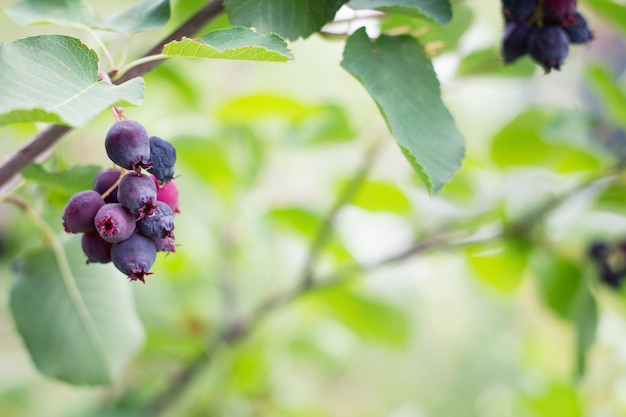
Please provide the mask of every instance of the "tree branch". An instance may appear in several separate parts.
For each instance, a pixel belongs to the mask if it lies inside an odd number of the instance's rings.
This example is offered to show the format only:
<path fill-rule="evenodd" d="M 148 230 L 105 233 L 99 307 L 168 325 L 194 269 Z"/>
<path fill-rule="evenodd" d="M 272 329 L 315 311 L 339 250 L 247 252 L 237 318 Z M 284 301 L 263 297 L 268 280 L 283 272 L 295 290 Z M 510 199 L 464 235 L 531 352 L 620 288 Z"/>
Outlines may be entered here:
<path fill-rule="evenodd" d="M 43 152 L 52 146 L 73 128 L 60 125 L 51 125 L 34 137 L 0 166 L 0 187 L 13 180 L 16 175 L 27 165 Z M 161 53 L 163 46 L 171 41 L 180 39 L 184 36 L 192 36 L 204 26 L 223 12 L 223 0 L 212 0 L 203 7 L 171 34 L 163 39 L 142 56 L 144 57 Z M 160 64 L 162 60 L 141 64 L 131 69 L 113 83 L 120 84 L 131 79 L 145 74 Z"/>

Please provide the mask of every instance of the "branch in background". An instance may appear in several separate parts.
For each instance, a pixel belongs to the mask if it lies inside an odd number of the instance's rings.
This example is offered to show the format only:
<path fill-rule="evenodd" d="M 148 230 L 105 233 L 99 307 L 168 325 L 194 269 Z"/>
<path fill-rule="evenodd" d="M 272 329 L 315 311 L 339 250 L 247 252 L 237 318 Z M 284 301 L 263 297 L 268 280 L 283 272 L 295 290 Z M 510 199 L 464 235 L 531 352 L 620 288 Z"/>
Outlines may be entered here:
<path fill-rule="evenodd" d="M 39 155 L 53 145 L 73 128 L 60 125 L 51 125 L 34 137 L 0 166 L 0 187 L 13 180 L 19 172 Z M 164 45 L 174 40 L 178 40 L 184 36 L 192 36 L 204 26 L 223 12 L 223 0 L 213 0 L 208 3 L 170 35 L 163 39 L 151 49 L 143 55 L 145 57 L 161 53 Z M 113 83 L 120 84 L 149 72 L 162 62 L 162 60 L 145 63 L 129 70 Z"/>
<path fill-rule="evenodd" d="M 164 413 L 171 406 L 199 372 L 212 361 L 214 357 L 224 345 L 236 343 L 246 338 L 266 317 L 299 298 L 314 291 L 329 288 L 343 284 L 355 273 L 371 273 L 388 266 L 412 259 L 427 252 L 460 248 L 474 244 L 528 234 L 531 230 L 533 225 L 540 221 L 570 199 L 582 193 L 607 186 L 618 177 L 591 179 L 578 185 L 563 195 L 550 199 L 533 211 L 507 227 L 497 224 L 486 227 L 468 237 L 463 229 L 456 232 L 436 233 L 393 255 L 367 265 L 355 263 L 342 268 L 323 278 L 316 278 L 311 274 L 314 263 L 330 238 L 333 221 L 341 208 L 351 201 L 347 197 L 354 197 L 371 164 L 373 155 L 368 155 L 351 182 L 328 213 L 311 245 L 309 257 L 303 269 L 302 280 L 294 287 L 282 293 L 271 297 L 257 307 L 246 319 L 232 322 L 221 331 L 206 349 L 176 375 L 172 379 L 165 391 L 143 409 L 146 415 L 152 416 Z"/>

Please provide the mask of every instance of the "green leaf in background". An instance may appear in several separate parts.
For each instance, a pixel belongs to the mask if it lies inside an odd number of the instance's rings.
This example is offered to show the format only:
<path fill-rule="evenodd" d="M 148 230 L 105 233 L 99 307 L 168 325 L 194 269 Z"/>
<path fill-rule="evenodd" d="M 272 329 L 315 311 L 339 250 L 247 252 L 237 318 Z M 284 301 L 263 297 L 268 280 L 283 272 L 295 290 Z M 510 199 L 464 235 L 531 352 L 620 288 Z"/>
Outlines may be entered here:
<path fill-rule="evenodd" d="M 106 29 L 116 31 L 128 35 L 143 31 L 158 29 L 166 24 L 170 18 L 170 0 L 145 0 L 134 5 L 114 16 L 102 19 L 93 25 L 100 29 Z"/>
<path fill-rule="evenodd" d="M 466 251 L 466 258 L 471 269 L 476 276 L 484 283 L 500 291 L 507 293 L 514 291 L 522 280 L 527 264 L 528 246 L 522 242 L 513 240 L 506 240 L 499 242 L 469 247 Z"/>
<path fill-rule="evenodd" d="M 626 129 L 626 92 L 620 90 L 616 78 L 604 67 L 595 65 L 589 67 L 587 71 L 587 78 L 588 82 L 604 106 L 604 109 L 610 121 Z"/>
<path fill-rule="evenodd" d="M 223 122 L 231 124 L 245 124 L 269 118 L 286 119 L 291 125 L 288 134 L 291 141 L 300 145 L 306 144 L 311 145 L 325 144 L 331 142 L 349 140 L 354 138 L 356 134 L 350 123 L 349 118 L 344 109 L 340 106 L 332 103 L 312 104 L 299 101 L 291 97 L 259 93 L 237 98 L 227 102 L 218 110 L 217 115 Z"/>
<path fill-rule="evenodd" d="M 366 180 L 362 184 L 354 198 L 350 203 L 351 204 L 366 210 L 375 212 L 380 211 L 385 211 L 400 214 L 410 212 L 413 208 L 411 203 L 402 190 L 392 182 L 370 180 Z M 343 190 L 350 179 L 340 181 L 339 190 Z"/>
<path fill-rule="evenodd" d="M 430 17 L 436 22 L 442 25 L 448 23 L 452 17 L 451 3 L 447 0 L 351 0 L 348 4 L 349 7 L 356 9 L 381 9 L 384 11 L 390 11 L 396 13 L 405 13 L 414 16 L 424 15 Z"/>
<path fill-rule="evenodd" d="M 431 19 L 425 18 L 418 18 L 400 14 L 390 13 L 381 21 L 381 29 L 383 33 L 395 34 L 399 31 L 408 31 L 414 36 L 418 37 L 421 43 L 425 45 L 430 44 L 435 45 L 438 52 L 448 52 L 455 51 L 460 40 L 472 24 L 473 20 L 473 11 L 466 3 L 458 2 L 453 5 L 452 19 L 443 27 L 437 24 L 433 23 Z"/>
<path fill-rule="evenodd" d="M 401 309 L 377 299 L 359 294 L 345 285 L 337 287 L 320 290 L 306 296 L 304 301 L 313 305 L 316 309 L 320 309 L 364 339 L 372 342 L 376 342 L 394 348 L 402 348 L 408 344 L 410 337 L 410 324 L 407 316 Z"/>
<path fill-rule="evenodd" d="M 113 106 L 139 105 L 143 102 L 144 83 L 142 78 L 137 78 L 118 86 L 112 85 L 100 80 L 98 74 L 98 58 L 94 51 L 86 47 L 79 39 L 58 35 L 41 35 L 4 43 L 0 45 L 0 77 L 3 81 L 0 85 L 0 124 L 27 122 L 44 122 L 65 124 L 75 127 L 84 125 L 104 110 Z"/>
<path fill-rule="evenodd" d="M 337 11 L 348 0 L 224 0 L 225 9 L 233 25 L 252 27 L 263 33 L 273 32 L 291 40 L 296 40 L 301 37 L 306 38 L 319 30 L 327 23 L 332 21 Z"/>
<path fill-rule="evenodd" d="M 536 282 L 538 294 L 545 305 L 562 318 L 573 322 L 577 335 L 576 351 L 577 367 L 579 373 L 583 372 L 585 365 L 585 356 L 588 349 L 594 342 L 598 318 L 598 314 L 596 302 L 587 285 L 584 273 L 579 264 L 572 260 L 543 250 L 537 250 L 532 254 L 530 264 Z"/>
<path fill-rule="evenodd" d="M 21 174 L 27 180 L 36 182 L 47 187 L 61 189 L 70 194 L 74 194 L 84 190 L 91 189 L 94 177 L 103 168 L 93 165 L 76 165 L 67 170 L 55 172 L 48 171 L 38 164 L 31 163 L 22 170 Z"/>
<path fill-rule="evenodd" d="M 527 77 L 533 75 L 537 70 L 537 66 L 529 59 L 521 59 L 512 64 L 504 64 L 499 50 L 492 48 L 486 48 L 471 52 L 468 56 L 463 57 L 457 68 L 457 76 L 461 77 L 478 76 L 491 76 L 496 75 L 510 77 Z"/>
<path fill-rule="evenodd" d="M 624 32 L 626 32 L 626 5 L 623 3 L 616 2 L 612 0 L 585 0 L 584 3 L 608 21 Z"/>
<path fill-rule="evenodd" d="M 118 378 L 125 365 L 138 351 L 144 341 L 144 331 L 135 311 L 130 284 L 125 277 L 109 265 L 93 264 L 87 265 L 80 247 L 80 238 L 74 235 L 63 248 L 68 259 L 66 264 L 58 259 L 51 248 L 40 249 L 26 255 L 17 269 L 10 295 L 11 310 L 19 332 L 37 368 L 44 374 L 73 384 L 90 385 L 110 384 Z"/>
<path fill-rule="evenodd" d="M 564 137 L 553 137 L 554 133 L 562 134 L 555 127 L 554 122 L 559 120 L 559 115 L 552 111 L 539 109 L 529 109 L 512 120 L 497 133 L 492 141 L 491 154 L 492 160 L 501 168 L 539 165 L 548 167 L 557 172 L 563 173 L 597 169 L 600 165 L 599 159 L 588 150 L 583 149 L 575 142 L 576 138 Z"/>
<path fill-rule="evenodd" d="M 436 192 L 448 182 L 459 168 L 464 155 L 464 140 L 453 119 L 440 97 L 439 83 L 430 61 L 425 55 L 419 43 L 411 36 L 382 36 L 374 41 L 369 39 L 363 27 L 350 36 L 346 44 L 342 66 L 362 83 L 377 104 L 392 134 L 413 167 L 421 176 L 431 192 Z"/>
<path fill-rule="evenodd" d="M 5 9 L 6 15 L 19 24 L 26 25 L 44 23 L 48 23 L 74 27 L 88 27 L 93 17 L 93 10 L 89 4 L 82 0 L 25 0 Z"/>
<path fill-rule="evenodd" d="M 250 29 L 242 27 L 231 27 L 231 28 L 216 30 L 205 35 L 200 39 L 192 39 L 184 37 L 179 41 L 174 41 L 164 45 L 163 54 L 170 57 L 207 58 L 218 59 L 283 62 L 294 59 L 283 38 L 275 34 L 262 34 Z"/>
<path fill-rule="evenodd" d="M 524 415 L 543 416 L 576 417 L 582 417 L 583 415 L 581 400 L 574 384 L 570 385 L 566 385 L 561 382 L 556 382 L 545 387 L 538 393 L 532 393 L 535 394 L 524 399 L 524 403 L 532 412 L 528 414 L 524 413 Z"/>

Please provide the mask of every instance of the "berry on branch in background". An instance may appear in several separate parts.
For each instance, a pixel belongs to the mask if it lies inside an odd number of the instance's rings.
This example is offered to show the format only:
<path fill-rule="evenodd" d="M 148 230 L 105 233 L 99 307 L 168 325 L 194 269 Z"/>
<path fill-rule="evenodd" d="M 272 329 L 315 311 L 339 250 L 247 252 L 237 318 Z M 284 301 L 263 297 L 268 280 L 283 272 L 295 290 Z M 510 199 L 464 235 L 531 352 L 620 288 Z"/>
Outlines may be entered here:
<path fill-rule="evenodd" d="M 129 238 L 121 242 L 113 244 L 111 250 L 111 255 L 112 261 L 116 268 L 128 276 L 131 281 L 138 280 L 145 282 L 144 276 L 151 274 L 150 270 L 156 259 L 157 250 L 152 240 L 138 233 L 133 233 Z"/>
<path fill-rule="evenodd" d="M 603 283 L 614 289 L 619 289 L 626 274 L 626 241 L 610 244 L 603 242 L 594 242 L 590 244 L 587 250 L 588 254 L 595 266 L 598 276 L 598 280 Z"/>
<path fill-rule="evenodd" d="M 94 222 L 95 227 L 101 238 L 110 243 L 117 243 L 130 237 L 136 228 L 136 223 L 134 217 L 127 208 L 118 203 L 110 203 L 101 207 L 95 215 Z"/>
<path fill-rule="evenodd" d="M 527 54 L 548 73 L 553 69 L 560 70 L 568 55 L 570 44 L 584 44 L 590 42 L 593 38 L 592 34 L 583 15 L 577 9 L 577 0 L 502 0 L 502 10 L 505 26 L 502 42 L 502 53 L 503 61 L 507 64 L 512 63 L 521 57 Z"/>
<path fill-rule="evenodd" d="M 527 53 L 527 48 L 528 40 L 532 31 L 531 31 L 530 27 L 523 22 L 513 21 L 506 24 L 503 42 L 502 54 L 505 63 L 511 63 L 523 56 Z"/>
<path fill-rule="evenodd" d="M 111 262 L 111 251 L 112 243 L 103 240 L 98 232 L 92 231 L 94 232 L 88 232 L 83 234 L 81 240 L 81 246 L 83 251 L 87 257 L 87 263 L 107 263 Z"/>
<path fill-rule="evenodd" d="M 132 172 L 122 177 L 118 186 L 118 201 L 132 212 L 136 216 L 136 220 L 152 215 L 156 206 L 157 196 L 157 190 L 152 178 L 145 174 Z"/>
<path fill-rule="evenodd" d="M 165 202 L 157 201 L 153 215 L 144 217 L 136 222 L 138 231 L 145 236 L 151 238 L 163 238 L 171 235 L 171 234 L 174 229 L 174 215 L 172 210 Z"/>
<path fill-rule="evenodd" d="M 63 220 L 63 225 L 66 232 L 71 233 L 81 233 L 95 231 L 93 220 L 96 213 L 105 203 L 100 194 L 92 190 L 86 190 L 78 193 L 72 196 L 66 205 L 62 216 Z"/>
<path fill-rule="evenodd" d="M 173 179 L 174 173 L 174 167 L 176 160 L 176 152 L 174 146 L 162 139 L 155 136 L 149 138 L 150 148 L 150 161 L 151 165 L 148 171 L 161 183 L 168 183 Z"/>
<path fill-rule="evenodd" d="M 119 120 L 109 130 L 105 139 L 105 147 L 108 157 L 116 164 L 126 169 L 135 171 L 139 173 L 142 169 L 149 169 L 150 149 L 149 137 L 144 127 L 138 122 L 131 120 Z"/>
<path fill-rule="evenodd" d="M 109 130 L 105 139 L 106 154 L 119 167 L 100 170 L 93 180 L 92 189 L 80 192 L 71 197 L 63 211 L 63 226 L 68 233 L 82 233 L 81 246 L 88 263 L 111 263 L 132 281 L 144 281 L 156 259 L 157 252 L 175 252 L 174 223 L 174 214 L 178 212 L 178 190 L 173 180 L 176 151 L 171 144 L 155 136 L 149 137 L 143 126 L 136 121 L 119 120 Z M 144 168 L 149 174 L 143 173 Z"/>
<path fill-rule="evenodd" d="M 528 40 L 528 52 L 530 56 L 544 68 L 548 72 L 552 69 L 559 70 L 569 52 L 569 40 L 564 30 L 556 26 L 547 26 L 535 29 L 530 36 Z"/>
<path fill-rule="evenodd" d="M 577 11 L 573 18 L 573 23 L 564 27 L 564 29 L 569 39 L 570 43 L 575 44 L 584 44 L 589 42 L 593 39 L 593 35 L 590 30 L 584 17 Z"/>
<path fill-rule="evenodd" d="M 175 182 L 171 181 L 163 184 L 159 184 L 159 182 L 153 175 L 153 179 L 157 188 L 157 200 L 165 203 L 171 208 L 174 213 L 180 213 L 178 199 L 178 191 Z"/>
<path fill-rule="evenodd" d="M 92 189 L 98 192 L 99 194 L 104 195 L 111 187 L 116 186 L 111 191 L 104 199 L 105 203 L 117 203 L 117 182 L 121 179 L 122 171 L 119 169 L 109 168 L 103 170 L 98 173 L 94 179 Z"/>

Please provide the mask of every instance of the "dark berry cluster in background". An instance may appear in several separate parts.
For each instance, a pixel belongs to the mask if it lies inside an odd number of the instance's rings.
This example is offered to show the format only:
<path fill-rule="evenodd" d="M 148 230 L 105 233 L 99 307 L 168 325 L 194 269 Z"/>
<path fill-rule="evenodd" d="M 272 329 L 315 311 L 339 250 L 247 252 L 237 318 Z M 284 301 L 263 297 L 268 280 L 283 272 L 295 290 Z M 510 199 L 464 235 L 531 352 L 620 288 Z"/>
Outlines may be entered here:
<path fill-rule="evenodd" d="M 175 148 L 168 142 L 154 136 L 149 137 L 144 127 L 138 122 L 131 120 L 119 120 L 111 127 L 105 138 L 105 148 L 108 156 L 118 167 L 101 170 L 94 179 L 92 190 L 82 191 L 72 196 L 66 205 L 63 214 L 63 225 L 67 233 L 82 233 L 82 249 L 87 257 L 87 263 L 112 263 L 132 280 L 144 281 L 144 276 L 150 274 L 158 251 L 174 252 L 174 214 L 178 212 L 178 191 L 173 180 L 176 157 Z"/>
<path fill-rule="evenodd" d="M 594 242 L 588 246 L 588 253 L 594 264 L 600 281 L 615 289 L 619 289 L 626 275 L 626 241 L 611 244 L 604 242 Z"/>
<path fill-rule="evenodd" d="M 511 63 L 527 54 L 548 73 L 553 69 L 559 70 L 569 54 L 569 44 L 586 44 L 592 40 L 593 36 L 584 17 L 577 9 L 576 0 L 502 0 L 503 17 L 506 25 L 502 44 L 502 55 L 505 63 Z"/>

